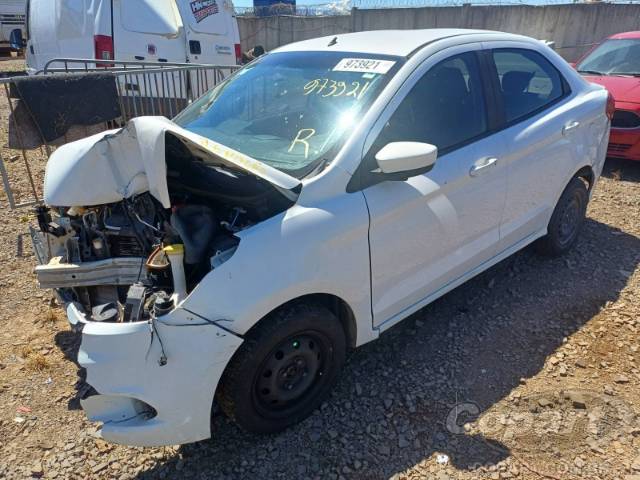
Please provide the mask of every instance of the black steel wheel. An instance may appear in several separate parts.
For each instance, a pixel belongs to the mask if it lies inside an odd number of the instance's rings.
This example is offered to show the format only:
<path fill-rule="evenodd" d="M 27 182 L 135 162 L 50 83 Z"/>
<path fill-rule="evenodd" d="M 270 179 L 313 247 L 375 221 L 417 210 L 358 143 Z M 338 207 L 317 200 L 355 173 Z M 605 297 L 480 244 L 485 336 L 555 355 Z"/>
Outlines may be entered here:
<path fill-rule="evenodd" d="M 346 357 L 346 341 L 344 329 L 334 314 L 322 305 L 309 305 L 300 303 L 288 306 L 263 319 L 246 337 L 244 342 L 231 360 L 223 376 L 217 395 L 217 399 L 223 411 L 245 430 L 258 433 L 268 433 L 280 431 L 310 415 L 326 397 L 335 383 Z"/>
<path fill-rule="evenodd" d="M 283 341 L 269 354 L 258 371 L 254 378 L 253 399 L 257 407 L 264 416 L 275 418 L 289 415 L 289 410 L 295 409 L 297 402 L 305 402 L 305 397 L 313 396 L 317 388 L 321 385 L 326 362 L 330 355 L 330 341 L 323 333 L 314 331 L 304 331 Z"/>
<path fill-rule="evenodd" d="M 585 182 L 578 178 L 574 178 L 565 189 L 558 202 L 555 208 L 548 226 L 548 231 L 547 235 L 539 240 L 536 246 L 538 251 L 543 254 L 549 256 L 558 256 L 567 252 L 573 246 L 577 239 L 585 218 L 589 195 Z"/>

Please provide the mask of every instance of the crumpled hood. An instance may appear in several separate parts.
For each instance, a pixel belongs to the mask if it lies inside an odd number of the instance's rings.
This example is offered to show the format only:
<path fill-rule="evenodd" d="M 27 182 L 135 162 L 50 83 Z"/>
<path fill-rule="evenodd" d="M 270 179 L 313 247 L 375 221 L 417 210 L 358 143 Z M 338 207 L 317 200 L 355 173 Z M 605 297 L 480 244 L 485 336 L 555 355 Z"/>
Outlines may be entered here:
<path fill-rule="evenodd" d="M 167 182 L 165 139 L 168 132 L 182 140 L 198 154 L 212 158 L 222 166 L 252 174 L 268 182 L 280 193 L 291 201 L 295 201 L 301 189 L 301 181 L 272 167 L 218 143 L 184 129 L 164 117 L 139 117 L 132 120 L 122 129 L 107 131 L 60 147 L 52 155 L 47 164 L 44 189 L 44 200 L 47 205 L 59 207 L 92 206 L 114 203 L 147 191 L 166 208 L 171 207 Z"/>
<path fill-rule="evenodd" d="M 640 103 L 640 78 L 635 77 L 607 76 L 585 75 L 584 79 L 592 83 L 595 83 L 604 86 L 611 94 L 616 102 Z"/>

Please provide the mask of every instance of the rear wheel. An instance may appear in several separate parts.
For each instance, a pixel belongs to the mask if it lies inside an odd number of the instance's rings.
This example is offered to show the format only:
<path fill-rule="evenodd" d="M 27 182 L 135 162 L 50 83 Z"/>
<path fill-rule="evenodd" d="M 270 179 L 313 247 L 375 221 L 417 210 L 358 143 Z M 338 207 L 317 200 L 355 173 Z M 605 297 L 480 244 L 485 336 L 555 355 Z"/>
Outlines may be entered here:
<path fill-rule="evenodd" d="M 317 408 L 330 392 L 344 363 L 346 352 L 346 342 L 344 330 L 335 315 L 322 305 L 300 303 L 285 307 L 262 321 L 254 330 L 250 331 L 245 340 L 230 362 L 223 376 L 217 398 L 222 410 L 245 430 L 257 433 L 270 433 L 282 430 L 306 418 Z"/>
<path fill-rule="evenodd" d="M 579 178 L 573 178 L 565 189 L 558 202 L 555 208 L 548 226 L 548 232 L 546 236 L 542 238 L 537 242 L 536 247 L 539 253 L 549 256 L 558 256 L 567 252 L 575 243 L 577 239 L 585 218 L 588 201 L 588 191 L 584 182 Z"/>

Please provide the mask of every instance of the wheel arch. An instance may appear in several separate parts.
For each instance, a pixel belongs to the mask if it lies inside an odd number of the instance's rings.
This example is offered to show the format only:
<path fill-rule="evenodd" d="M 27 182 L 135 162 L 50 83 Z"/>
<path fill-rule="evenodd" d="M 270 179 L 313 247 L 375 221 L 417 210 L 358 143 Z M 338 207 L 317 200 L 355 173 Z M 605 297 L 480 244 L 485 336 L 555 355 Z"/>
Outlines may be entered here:
<path fill-rule="evenodd" d="M 565 190 L 574 178 L 578 178 L 585 183 L 588 193 L 591 194 L 592 189 L 595 185 L 596 181 L 596 175 L 591 164 L 585 164 L 576 169 L 573 173 L 565 178 L 564 182 L 558 185 L 558 190 L 555 194 L 555 197 L 551 206 L 550 204 L 551 209 L 548 217 L 547 222 L 550 220 L 553 210 L 557 204 Z"/>
<path fill-rule="evenodd" d="M 571 178 L 569 182 L 574 178 L 579 178 L 586 182 L 588 191 L 591 192 L 591 190 L 595 184 L 595 173 L 591 165 L 585 165 L 578 170 Z"/>
<path fill-rule="evenodd" d="M 274 308 L 265 315 L 249 329 L 247 333 L 256 328 L 264 322 L 269 320 L 273 313 L 296 303 L 313 303 L 322 305 L 329 309 L 339 320 L 344 330 L 348 348 L 355 348 L 357 339 L 357 323 L 353 310 L 345 300 L 336 295 L 327 293 L 314 293 L 307 294 L 293 298 Z"/>
<path fill-rule="evenodd" d="M 327 308 L 336 315 L 345 333 L 346 345 L 347 349 L 353 349 L 357 344 L 357 324 L 353 310 L 346 301 L 334 294 L 322 293 L 304 294 L 303 295 L 293 298 L 274 308 L 266 314 L 247 331 L 242 337 L 244 338 L 261 325 L 273 318 L 275 313 L 280 310 L 296 304 L 304 303 L 309 304 L 321 305 Z M 233 359 L 240 352 L 239 347 L 229 358 L 222 374 L 215 388 L 212 403 L 212 419 L 220 407 L 220 392 L 227 374 L 233 363 Z"/>

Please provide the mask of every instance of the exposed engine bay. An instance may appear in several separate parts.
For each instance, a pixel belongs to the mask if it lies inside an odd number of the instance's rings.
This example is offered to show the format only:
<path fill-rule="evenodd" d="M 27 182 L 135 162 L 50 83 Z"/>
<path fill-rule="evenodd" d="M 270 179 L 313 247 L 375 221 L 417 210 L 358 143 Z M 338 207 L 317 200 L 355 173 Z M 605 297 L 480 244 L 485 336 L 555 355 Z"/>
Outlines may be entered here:
<path fill-rule="evenodd" d="M 215 160 L 215 156 L 206 155 L 187 140 L 166 132 L 165 142 L 166 185 L 171 205 L 168 209 L 148 191 L 135 194 L 116 202 L 97 206 L 37 207 L 38 231 L 33 234 L 36 251 L 44 252 L 36 272 L 41 288 L 55 288 L 65 302 L 76 302 L 82 305 L 89 321 L 108 322 L 135 322 L 166 314 L 179 304 L 207 273 L 221 265 L 233 255 L 241 240 L 235 234 L 291 207 L 292 201 L 276 191 L 272 184 L 254 174 Z"/>

